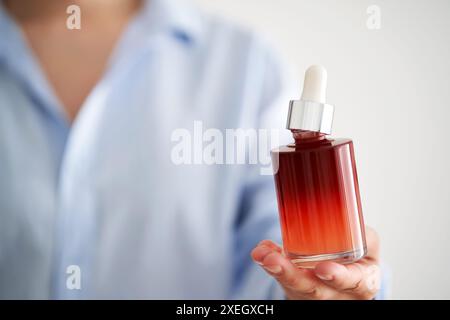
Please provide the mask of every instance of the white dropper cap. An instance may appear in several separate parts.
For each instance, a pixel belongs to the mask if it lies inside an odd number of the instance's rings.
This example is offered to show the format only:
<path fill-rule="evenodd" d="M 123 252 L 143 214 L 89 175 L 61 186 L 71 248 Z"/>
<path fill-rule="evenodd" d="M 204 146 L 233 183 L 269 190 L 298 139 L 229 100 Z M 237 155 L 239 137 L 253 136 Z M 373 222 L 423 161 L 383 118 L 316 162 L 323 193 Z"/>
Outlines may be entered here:
<path fill-rule="evenodd" d="M 305 75 L 302 95 L 300 100 L 294 100 L 290 101 L 287 125 L 287 129 L 294 130 L 304 130 L 324 133 L 329 135 L 331 132 L 333 115 L 334 111 L 334 107 L 326 103 L 327 71 L 323 66 L 317 65 L 313 65 L 306 70 Z"/>
<path fill-rule="evenodd" d="M 323 66 L 317 65 L 313 65 L 308 68 L 305 73 L 303 89 L 301 100 L 311 101 L 315 102 L 324 103 L 326 102 L 327 73 L 327 71 Z"/>

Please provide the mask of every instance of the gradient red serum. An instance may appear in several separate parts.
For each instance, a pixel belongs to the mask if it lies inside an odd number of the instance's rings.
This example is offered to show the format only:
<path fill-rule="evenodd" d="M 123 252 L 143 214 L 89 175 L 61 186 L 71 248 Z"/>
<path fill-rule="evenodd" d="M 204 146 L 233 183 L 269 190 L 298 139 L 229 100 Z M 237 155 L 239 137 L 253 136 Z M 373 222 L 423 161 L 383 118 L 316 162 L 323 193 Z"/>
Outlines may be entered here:
<path fill-rule="evenodd" d="M 319 261 L 330 260 L 342 263 L 350 263 L 362 258 L 366 253 L 366 248 L 363 217 L 352 141 L 348 139 L 331 139 L 326 136 L 331 130 L 331 123 L 334 107 L 325 103 L 326 71 L 322 67 L 312 66 L 306 73 L 302 100 L 291 101 L 287 127 L 292 131 L 295 143 L 272 150 L 272 158 L 283 241 L 284 253 L 299 267 L 312 267 Z"/>

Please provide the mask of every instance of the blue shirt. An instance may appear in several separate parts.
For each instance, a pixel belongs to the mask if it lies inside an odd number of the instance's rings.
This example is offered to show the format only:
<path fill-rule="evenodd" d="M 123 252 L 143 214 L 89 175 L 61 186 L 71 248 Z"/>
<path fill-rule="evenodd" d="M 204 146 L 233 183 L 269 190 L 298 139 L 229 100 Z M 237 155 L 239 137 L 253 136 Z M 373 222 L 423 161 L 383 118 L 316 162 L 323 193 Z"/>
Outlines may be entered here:
<path fill-rule="evenodd" d="M 210 17 L 181 2 L 150 0 L 128 26 L 112 56 L 106 73 L 87 98 L 73 124 L 69 124 L 60 102 L 53 92 L 18 27 L 4 9 L 0 11 L 0 298 L 264 298 L 281 297 L 278 285 L 250 260 L 250 251 L 262 239 L 280 240 L 277 209 L 272 175 L 261 175 L 258 164 L 212 165 L 205 164 L 177 165 L 171 157 L 174 145 L 172 133 L 183 127 L 192 132 L 195 121 L 200 121 L 205 128 L 282 128 L 289 99 L 276 106 L 283 87 L 279 63 L 265 44 L 251 33 L 219 19 Z M 81 271 L 81 290 L 70 290 L 67 285 L 69 265 L 79 266 Z"/>

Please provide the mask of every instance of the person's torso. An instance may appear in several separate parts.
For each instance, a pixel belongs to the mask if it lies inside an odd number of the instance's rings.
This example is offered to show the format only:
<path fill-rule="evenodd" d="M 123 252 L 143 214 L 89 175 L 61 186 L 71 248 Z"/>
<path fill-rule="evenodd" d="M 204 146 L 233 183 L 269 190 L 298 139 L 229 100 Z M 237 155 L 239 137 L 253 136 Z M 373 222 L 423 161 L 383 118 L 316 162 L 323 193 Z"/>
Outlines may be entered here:
<path fill-rule="evenodd" d="M 201 39 L 186 39 L 181 33 L 171 36 L 153 35 L 145 48 L 137 48 L 119 57 L 117 63 L 90 94 L 71 128 L 45 100 L 31 82 L 39 77 L 33 74 L 27 79 L 10 62 L 0 64 L 0 297 L 47 298 L 52 282 L 56 293 L 66 280 L 65 267 L 71 264 L 80 265 L 82 272 L 82 285 L 88 289 L 83 297 L 146 298 L 222 298 L 228 294 L 231 278 L 233 228 L 240 199 L 240 182 L 245 166 L 194 164 L 204 159 L 193 159 L 199 144 L 203 145 L 203 132 L 209 128 L 253 128 L 265 60 L 251 37 L 224 24 L 205 19 Z M 181 139 L 177 132 L 189 132 L 192 164 L 177 164 L 174 160 L 174 147 Z"/>

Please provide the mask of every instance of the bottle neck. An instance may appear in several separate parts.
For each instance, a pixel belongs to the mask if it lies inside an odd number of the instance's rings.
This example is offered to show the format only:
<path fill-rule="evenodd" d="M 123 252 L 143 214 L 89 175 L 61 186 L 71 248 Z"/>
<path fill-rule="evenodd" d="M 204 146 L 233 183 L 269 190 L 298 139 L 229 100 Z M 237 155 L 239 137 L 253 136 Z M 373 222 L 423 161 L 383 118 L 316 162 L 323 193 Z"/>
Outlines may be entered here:
<path fill-rule="evenodd" d="M 296 129 L 292 129 L 291 131 L 293 135 L 295 141 L 295 145 L 303 144 L 307 143 L 318 142 L 325 140 L 326 140 L 326 134 L 324 133 L 312 131 L 300 130 Z"/>

